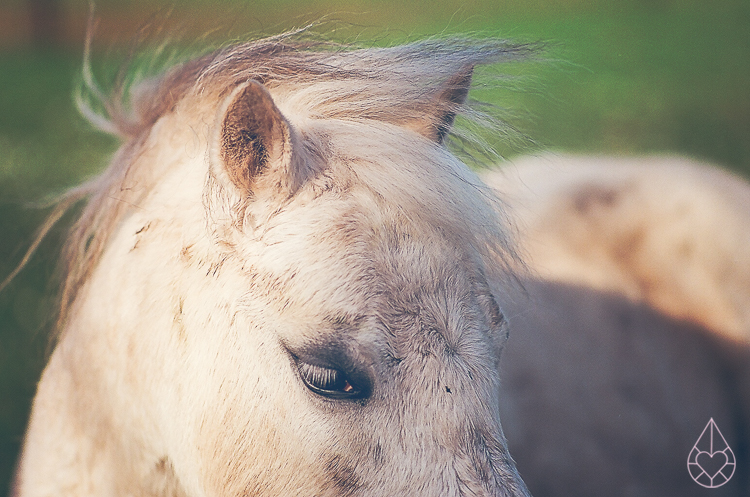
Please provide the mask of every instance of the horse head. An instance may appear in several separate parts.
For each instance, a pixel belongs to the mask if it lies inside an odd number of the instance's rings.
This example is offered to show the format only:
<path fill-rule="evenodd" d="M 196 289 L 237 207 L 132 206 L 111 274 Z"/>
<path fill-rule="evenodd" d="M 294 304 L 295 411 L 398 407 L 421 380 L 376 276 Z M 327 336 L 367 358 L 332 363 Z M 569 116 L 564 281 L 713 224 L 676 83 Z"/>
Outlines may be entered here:
<path fill-rule="evenodd" d="M 514 257 L 498 205 L 480 181 L 443 143 L 456 115 L 463 112 L 474 66 L 513 55 L 512 47 L 463 40 L 354 51 L 307 50 L 272 39 L 223 50 L 173 69 L 138 95 L 139 124 L 127 127 L 128 138 L 110 168 L 92 188 L 92 197 L 72 237 L 71 297 L 59 341 L 41 382 L 18 476 L 19 496 L 53 493 L 132 493 L 168 495 L 433 495 L 520 496 L 528 494 L 508 453 L 499 418 L 498 358 L 509 332 L 500 306 Z"/>

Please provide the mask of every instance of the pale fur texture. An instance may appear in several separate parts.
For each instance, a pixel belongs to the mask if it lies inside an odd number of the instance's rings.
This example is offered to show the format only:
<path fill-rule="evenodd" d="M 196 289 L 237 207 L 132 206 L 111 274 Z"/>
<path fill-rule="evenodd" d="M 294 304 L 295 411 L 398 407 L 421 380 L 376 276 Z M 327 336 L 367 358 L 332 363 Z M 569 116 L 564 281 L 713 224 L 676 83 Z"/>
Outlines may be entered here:
<path fill-rule="evenodd" d="M 526 294 L 507 299 L 505 309 L 512 324 L 512 337 L 503 353 L 501 414 L 510 449 L 533 495 L 540 497 L 652 496 L 669 497 L 704 496 L 745 496 L 750 492 L 750 208 L 750 184 L 735 175 L 698 161 L 677 157 L 590 157 L 548 154 L 514 159 L 501 169 L 485 173 L 483 179 L 502 194 L 517 218 L 521 250 L 531 270 L 524 282 Z M 733 477 L 721 488 L 709 489 L 697 485 L 688 475 L 687 458 L 710 418 L 715 420 L 738 462 Z"/>
<path fill-rule="evenodd" d="M 498 356 L 508 333 L 499 305 L 509 281 L 506 269 L 517 263 L 497 202 L 474 174 L 440 143 L 455 114 L 468 109 L 463 103 L 473 66 L 515 57 L 524 50 L 496 42 L 437 41 L 387 49 L 356 50 L 316 46 L 281 37 L 224 49 L 178 67 L 137 89 L 131 116 L 112 103 L 109 122 L 126 140 L 107 171 L 82 189 L 92 194 L 70 238 L 60 336 L 40 382 L 14 488 L 18 497 L 75 495 L 252 496 L 528 496 L 507 450 L 499 419 Z M 355 399 L 327 397 L 306 386 L 300 365 L 335 369 L 367 393 Z M 247 145 L 252 153 L 231 148 Z"/>

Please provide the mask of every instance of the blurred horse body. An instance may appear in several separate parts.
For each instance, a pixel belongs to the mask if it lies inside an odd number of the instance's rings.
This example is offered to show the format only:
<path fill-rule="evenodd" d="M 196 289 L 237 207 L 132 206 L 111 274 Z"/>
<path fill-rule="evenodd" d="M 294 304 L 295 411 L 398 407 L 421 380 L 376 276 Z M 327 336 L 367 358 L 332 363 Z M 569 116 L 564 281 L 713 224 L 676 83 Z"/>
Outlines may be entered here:
<path fill-rule="evenodd" d="M 741 496 L 750 491 L 750 185 L 739 177 L 709 165 L 678 157 L 627 158 L 551 155 L 515 159 L 501 169 L 489 172 L 482 177 L 507 202 L 518 223 L 520 250 L 532 273 L 524 282 L 527 294 L 507 299 L 505 309 L 511 324 L 511 338 L 503 353 L 501 414 L 510 449 L 529 488 L 536 496 Z M 713 417 L 737 459 L 734 475 L 721 488 L 707 489 L 692 481 L 686 463 L 694 443 Z"/>

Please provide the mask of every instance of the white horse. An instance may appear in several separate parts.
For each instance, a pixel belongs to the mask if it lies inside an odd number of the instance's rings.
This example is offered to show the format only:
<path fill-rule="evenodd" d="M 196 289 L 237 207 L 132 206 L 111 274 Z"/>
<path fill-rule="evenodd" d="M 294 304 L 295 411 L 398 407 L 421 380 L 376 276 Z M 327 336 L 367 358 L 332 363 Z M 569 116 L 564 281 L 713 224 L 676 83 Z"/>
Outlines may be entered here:
<path fill-rule="evenodd" d="M 525 281 L 526 295 L 506 300 L 505 312 L 512 324 L 511 339 L 503 353 L 501 411 L 510 450 L 534 496 L 742 496 L 750 494 L 750 184 L 734 175 L 695 161 L 673 157 L 619 158 L 545 155 L 518 159 L 499 170 L 486 173 L 483 178 L 500 192 L 517 218 L 521 250 L 534 275 Z M 715 421 L 737 461 L 731 466 L 722 453 L 703 454 L 706 474 L 698 480 L 707 485 L 729 478 L 720 488 L 705 488 L 692 480 L 686 461 L 709 419 Z"/>
<path fill-rule="evenodd" d="M 15 496 L 344 496 L 528 496 L 507 450 L 500 424 L 498 358 L 508 333 L 500 307 L 514 256 L 505 225 L 488 190 L 442 143 L 457 113 L 463 112 L 474 66 L 518 57 L 526 49 L 495 42 L 432 41 L 385 49 L 347 50 L 282 36 L 220 50 L 178 66 L 135 87 L 130 105 L 104 100 L 108 118 L 93 116 L 95 123 L 125 139 L 106 173 L 70 194 L 91 196 L 70 237 L 58 341 L 40 382 L 14 485 Z"/>

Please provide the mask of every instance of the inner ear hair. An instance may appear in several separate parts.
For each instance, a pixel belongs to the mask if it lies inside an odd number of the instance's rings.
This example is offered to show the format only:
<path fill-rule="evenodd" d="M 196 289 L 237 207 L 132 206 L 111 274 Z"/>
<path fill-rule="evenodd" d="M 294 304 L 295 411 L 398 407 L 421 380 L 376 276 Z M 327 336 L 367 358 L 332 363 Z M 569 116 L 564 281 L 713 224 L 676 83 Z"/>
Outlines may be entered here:
<path fill-rule="evenodd" d="M 265 87 L 256 81 L 250 81 L 237 95 L 226 112 L 222 126 L 221 139 L 221 156 L 231 181 L 239 188 L 248 192 L 252 189 L 255 179 L 264 173 L 268 167 L 270 161 L 277 159 L 288 133 L 282 116 Z"/>

